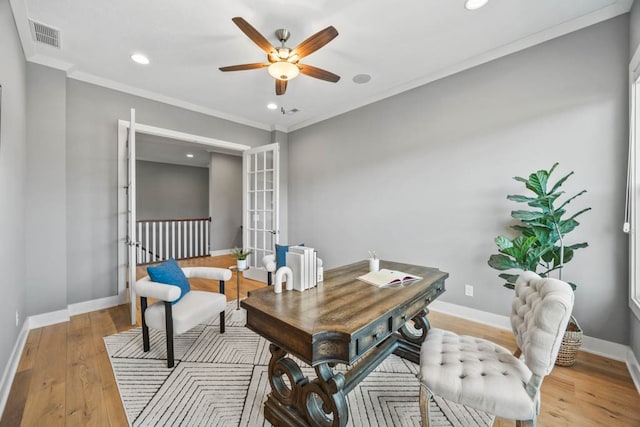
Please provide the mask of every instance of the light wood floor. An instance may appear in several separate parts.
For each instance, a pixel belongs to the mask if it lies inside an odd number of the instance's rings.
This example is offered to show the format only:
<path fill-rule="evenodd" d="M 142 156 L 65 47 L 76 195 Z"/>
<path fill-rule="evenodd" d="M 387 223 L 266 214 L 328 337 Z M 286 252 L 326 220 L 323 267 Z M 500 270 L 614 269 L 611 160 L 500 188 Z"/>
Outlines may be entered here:
<path fill-rule="evenodd" d="M 0 426 L 125 426 L 127 422 L 102 338 L 131 328 L 127 305 L 74 316 L 70 321 L 30 331 L 11 390 L 8 402 L 0 420 Z M 580 351 L 576 365 L 570 368 L 556 367 L 544 381 L 542 387 L 542 409 L 538 425 L 558 427 L 567 426 L 640 426 L 640 397 L 623 363 L 586 353 Z M 443 314 L 431 313 L 429 317 L 433 326 L 490 339 L 508 348 L 516 348 L 511 333 Z M 182 266 L 202 265 L 226 267 L 235 263 L 230 256 L 203 258 L 179 262 Z M 240 293 L 242 298 L 251 290 L 266 285 L 241 278 Z M 236 276 L 226 283 L 226 294 L 229 300 L 236 299 Z M 217 289 L 217 282 L 203 281 L 191 281 L 194 289 Z M 514 426 L 514 421 L 498 419 L 493 426 Z M 144 267 L 138 270 L 139 277 L 145 275 Z"/>

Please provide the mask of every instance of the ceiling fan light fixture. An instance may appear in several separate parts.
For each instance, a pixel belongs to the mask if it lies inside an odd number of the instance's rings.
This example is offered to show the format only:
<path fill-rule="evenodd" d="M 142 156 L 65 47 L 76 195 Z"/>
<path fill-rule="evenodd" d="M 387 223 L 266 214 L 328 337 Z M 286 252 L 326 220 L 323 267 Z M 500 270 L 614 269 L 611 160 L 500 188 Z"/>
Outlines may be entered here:
<path fill-rule="evenodd" d="M 268 68 L 268 71 L 271 76 L 277 79 L 286 81 L 290 80 L 294 78 L 299 74 L 299 70 L 296 65 L 286 61 L 280 61 L 272 63 Z"/>
<path fill-rule="evenodd" d="M 468 10 L 475 10 L 480 8 L 486 5 L 488 1 L 489 0 L 467 0 L 465 4 L 465 8 Z"/>
<path fill-rule="evenodd" d="M 282 48 L 278 48 L 278 55 L 282 60 L 289 58 L 289 56 L 291 52 L 289 48 L 283 47 Z"/>

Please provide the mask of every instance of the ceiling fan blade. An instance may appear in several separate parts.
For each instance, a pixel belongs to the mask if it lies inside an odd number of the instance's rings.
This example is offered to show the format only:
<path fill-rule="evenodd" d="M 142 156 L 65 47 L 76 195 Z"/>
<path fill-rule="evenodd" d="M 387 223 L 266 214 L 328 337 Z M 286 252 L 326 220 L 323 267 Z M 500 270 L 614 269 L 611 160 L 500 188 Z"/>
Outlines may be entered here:
<path fill-rule="evenodd" d="M 241 17 L 235 17 L 231 19 L 240 29 L 242 31 L 257 45 L 266 53 L 269 54 L 276 50 L 266 38 L 257 31 L 257 30 Z"/>
<path fill-rule="evenodd" d="M 299 59 L 309 55 L 322 47 L 338 36 L 338 31 L 333 26 L 329 26 L 306 39 L 293 49 L 291 56 L 297 54 Z"/>
<path fill-rule="evenodd" d="M 230 66 L 223 67 L 219 67 L 220 72 L 221 71 L 234 71 L 249 70 L 262 68 L 267 67 L 271 64 L 268 63 L 253 63 L 249 64 L 245 64 Z"/>
<path fill-rule="evenodd" d="M 337 75 L 325 70 L 319 68 L 304 64 L 297 64 L 298 67 L 301 73 L 311 77 L 335 83 L 340 80 L 340 76 Z"/>
<path fill-rule="evenodd" d="M 276 95 L 282 95 L 285 93 L 287 86 L 288 81 L 286 80 L 275 79 L 275 83 Z"/>

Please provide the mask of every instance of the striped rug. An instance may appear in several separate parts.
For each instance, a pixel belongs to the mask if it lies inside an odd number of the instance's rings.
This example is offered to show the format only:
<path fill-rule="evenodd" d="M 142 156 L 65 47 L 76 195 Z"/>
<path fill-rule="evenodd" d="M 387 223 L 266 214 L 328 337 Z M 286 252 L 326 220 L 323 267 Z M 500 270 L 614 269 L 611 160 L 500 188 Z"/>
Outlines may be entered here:
<path fill-rule="evenodd" d="M 227 310 L 227 328 L 224 334 L 219 334 L 219 316 L 175 338 L 174 345 L 176 364 L 171 370 L 166 367 L 166 349 L 163 332 L 150 330 L 151 350 L 145 354 L 142 350 L 142 341 L 140 327 L 104 338 L 128 420 L 132 426 L 271 426 L 263 417 L 263 404 L 270 389 L 267 372 L 269 357 L 268 342 L 243 326 L 244 322 L 232 319 L 235 302 L 229 302 Z M 421 424 L 418 400 L 419 386 L 416 376 L 418 365 L 393 355 L 388 358 L 347 396 L 349 408 L 349 426 L 417 426 Z M 432 426 L 492 426 L 493 416 L 437 398 L 431 402 Z M 313 379 L 314 370 L 299 362 L 305 374 Z"/>

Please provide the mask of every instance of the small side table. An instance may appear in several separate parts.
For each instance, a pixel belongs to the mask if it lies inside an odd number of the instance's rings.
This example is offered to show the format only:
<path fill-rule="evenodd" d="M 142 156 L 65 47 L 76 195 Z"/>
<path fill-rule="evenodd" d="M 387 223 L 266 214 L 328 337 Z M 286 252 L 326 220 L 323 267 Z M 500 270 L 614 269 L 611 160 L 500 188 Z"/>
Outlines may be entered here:
<path fill-rule="evenodd" d="M 236 285 L 237 289 L 236 296 L 237 296 L 236 301 L 236 308 L 232 316 L 232 320 L 240 320 L 244 319 L 244 310 L 240 306 L 240 289 L 239 291 L 240 283 L 240 274 L 246 269 L 238 269 L 237 264 L 232 266 L 228 267 L 229 270 L 236 271 Z"/>

